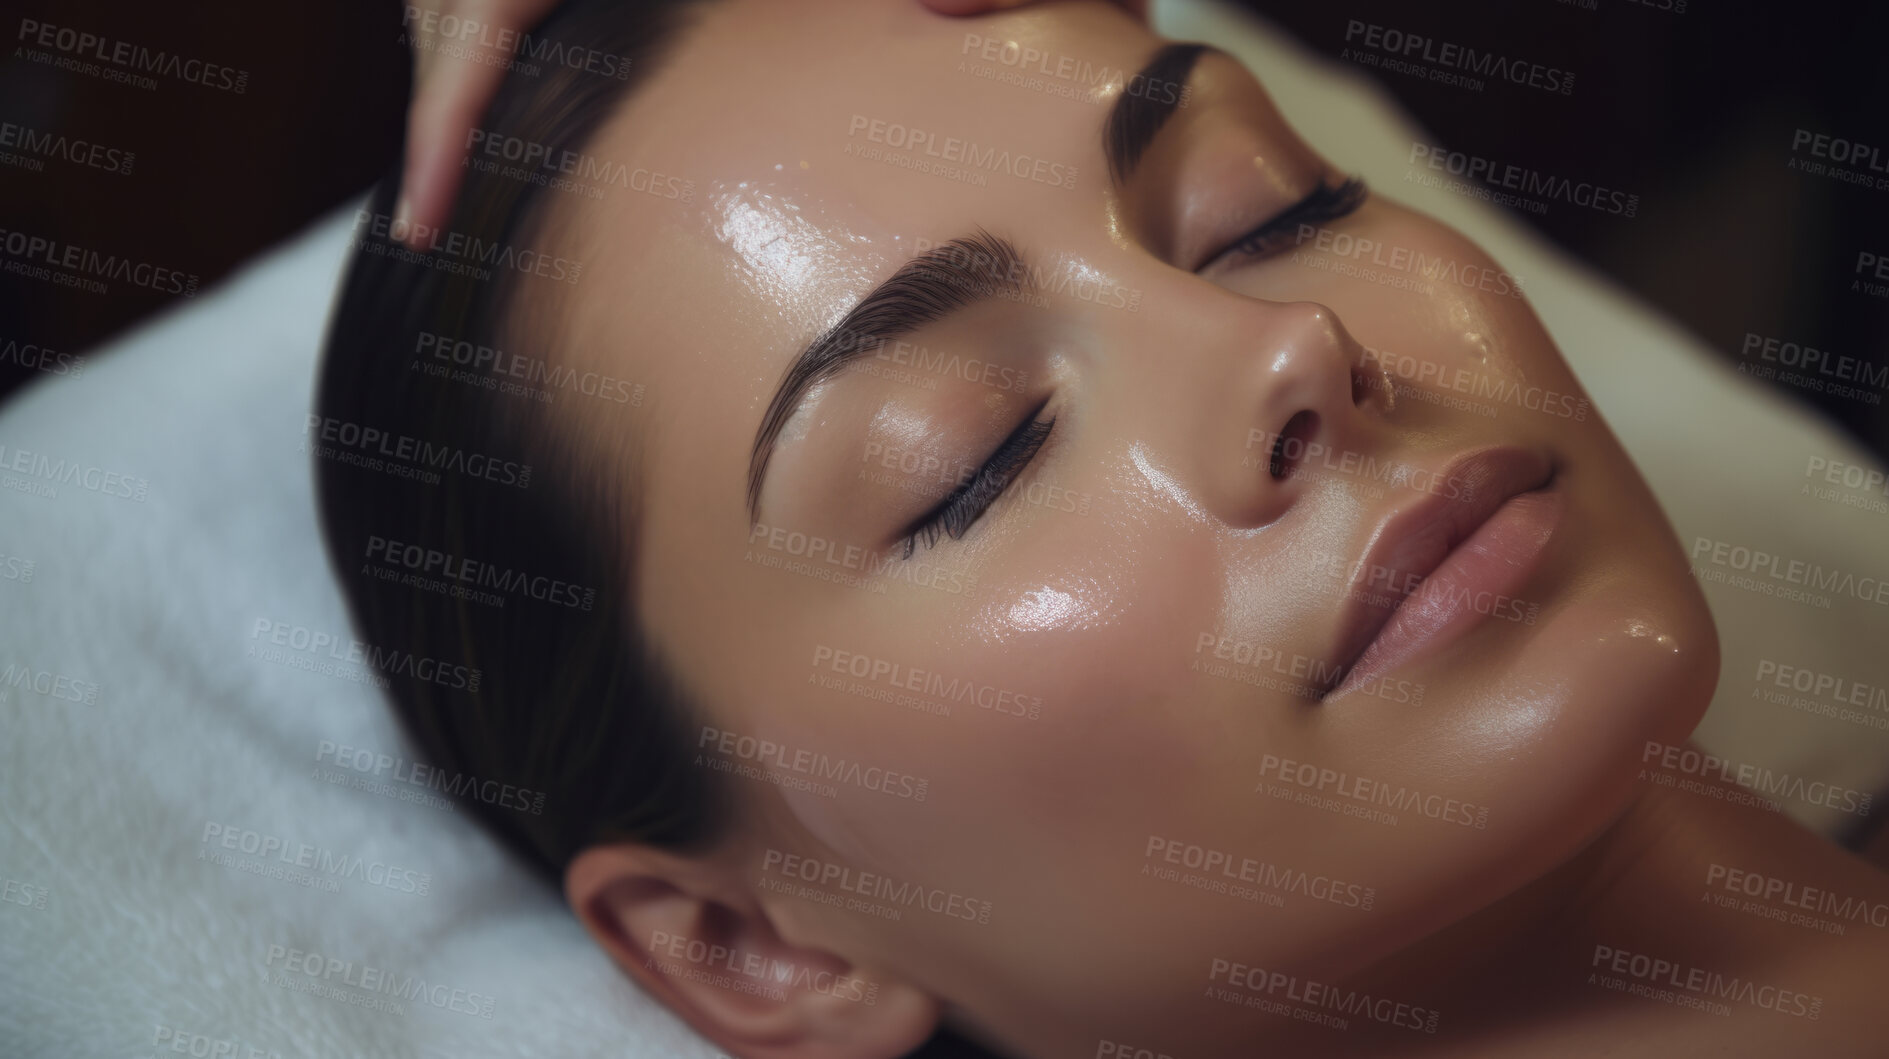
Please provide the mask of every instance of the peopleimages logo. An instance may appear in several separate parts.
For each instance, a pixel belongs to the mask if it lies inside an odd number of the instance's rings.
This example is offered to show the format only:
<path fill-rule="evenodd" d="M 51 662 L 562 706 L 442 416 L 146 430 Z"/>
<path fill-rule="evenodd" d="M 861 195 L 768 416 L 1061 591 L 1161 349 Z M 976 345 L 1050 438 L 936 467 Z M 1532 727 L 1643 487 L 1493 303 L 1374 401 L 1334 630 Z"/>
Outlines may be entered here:
<path fill-rule="evenodd" d="M 56 496 L 53 484 L 75 484 L 83 489 L 105 495 L 142 502 L 148 497 L 149 484 L 147 480 L 78 461 L 50 457 L 44 454 L 0 444 L 0 485 L 47 497 Z M 17 484 L 8 480 L 7 471 L 27 476 Z"/>
<path fill-rule="evenodd" d="M 833 903 L 886 918 L 898 919 L 903 911 L 919 909 L 950 918 L 981 924 L 989 923 L 992 905 L 989 901 L 970 898 L 952 891 L 896 879 L 878 873 L 859 871 L 849 866 L 788 853 L 770 848 L 764 852 L 763 870 L 773 876 L 840 891 L 874 902 L 873 908 L 855 907 L 844 900 Z M 763 877 L 765 888 L 798 896 L 818 899 L 822 891 L 801 892 L 800 888 Z"/>
<path fill-rule="evenodd" d="M 1347 44 L 1359 46 L 1403 60 L 1423 62 L 1444 70 L 1462 72 L 1564 95 L 1571 95 L 1575 79 L 1573 73 L 1539 63 L 1505 56 L 1355 19 L 1348 19 L 1344 39 Z M 1450 78 L 1432 76 L 1431 80 L 1446 81 Z"/>
<path fill-rule="evenodd" d="M 1889 158 L 1878 146 L 1799 128 L 1794 131 L 1791 145 L 1792 155 L 1809 154 L 1809 159 L 1791 158 L 1786 167 L 1812 175 L 1826 176 L 1853 185 L 1880 190 L 1889 189 Z"/>
<path fill-rule="evenodd" d="M 1881 469 L 1815 455 L 1807 457 L 1804 477 L 1823 484 L 1817 485 L 1807 482 L 1800 486 L 1799 494 L 1837 502 L 1845 506 L 1889 514 L 1889 482 L 1889 478 Z"/>
<path fill-rule="evenodd" d="M 685 203 L 692 202 L 694 186 L 692 181 L 566 149 L 554 149 L 545 144 L 519 137 L 490 132 L 476 127 L 469 130 L 465 147 L 472 159 L 511 164 L 499 166 L 500 175 L 567 190 L 579 189 L 584 181 L 597 182 Z"/>
<path fill-rule="evenodd" d="M 1858 252 L 1854 269 L 1855 273 L 1860 275 L 1867 273 L 1879 280 L 1889 280 L 1889 253 L 1877 253 L 1865 250 Z"/>
<path fill-rule="evenodd" d="M 661 931 L 652 931 L 648 949 L 652 956 L 684 961 L 696 968 L 726 971 L 767 989 L 771 999 L 784 999 L 780 987 L 785 986 L 802 993 L 810 993 L 872 1005 L 876 1002 L 877 984 L 852 976 L 796 964 L 776 957 Z M 743 992 L 754 992 L 733 982 L 710 980 L 712 984 L 732 986 Z M 675 974 L 672 969 L 662 968 L 665 974 Z"/>
<path fill-rule="evenodd" d="M 1685 791 L 1727 800 L 1721 790 L 1701 784 L 1699 779 L 1716 780 L 1759 796 L 1763 807 L 1776 810 L 1775 798 L 1789 798 L 1808 805 L 1828 808 L 1867 817 L 1872 809 L 1872 795 L 1819 780 L 1809 780 L 1763 766 L 1729 760 L 1688 747 L 1648 740 L 1642 752 L 1642 766 L 1655 761 L 1663 773 L 1642 768 L 1640 778 Z"/>
<path fill-rule="evenodd" d="M 1327 689 L 1335 689 L 1349 672 L 1348 666 L 1266 644 L 1226 637 L 1205 630 L 1197 635 L 1195 654 L 1190 670 L 1308 698 L 1321 698 Z M 1365 680 L 1356 687 L 1356 693 L 1400 704 L 1421 705 L 1425 686 L 1385 675 Z M 1207 660 L 1208 653 L 1220 663 Z"/>
<path fill-rule="evenodd" d="M 366 245 L 382 248 L 383 255 L 405 260 L 422 260 L 430 255 L 434 260 L 425 262 L 437 270 L 469 275 L 481 279 L 490 278 L 490 267 L 513 269 L 519 272 L 574 284 L 582 274 L 582 263 L 528 248 L 521 248 L 467 234 L 414 223 L 377 212 L 358 210 L 355 217 L 357 234 L 364 231 L 380 242 Z M 418 243 L 422 248 L 416 252 L 407 248 L 409 242 Z M 384 243 L 400 244 L 391 250 L 385 249 Z"/>
<path fill-rule="evenodd" d="M 1169 80 L 1153 79 L 1120 67 L 1094 63 L 1083 58 L 1046 51 L 1011 40 L 966 32 L 959 54 L 993 64 L 981 67 L 960 62 L 958 70 L 983 78 L 1090 103 L 1101 103 L 1115 98 L 1115 90 L 1128 97 L 1145 98 L 1176 107 L 1186 107 L 1191 97 L 1191 86 Z"/>
<path fill-rule="evenodd" d="M 47 670 L 35 669 L 26 665 L 10 663 L 0 673 L 0 705 L 10 701 L 13 691 L 28 691 L 57 701 L 78 703 L 84 705 L 96 705 L 100 689 L 98 683 Z"/>
<path fill-rule="evenodd" d="M 1061 267 L 1046 268 L 1036 263 L 1015 259 L 1000 263 L 982 250 L 956 242 L 941 244 L 922 236 L 914 239 L 913 252 L 956 261 L 986 280 L 1002 277 L 1003 281 L 1018 288 L 1013 300 L 1023 301 L 1046 308 L 1048 295 L 1059 295 L 1096 306 L 1137 312 L 1144 292 L 1104 281 L 1092 270 L 1074 260 L 1073 255 L 1062 255 Z M 1028 378 L 1027 372 L 1019 372 L 1019 393 Z"/>
<path fill-rule="evenodd" d="M 1281 894 L 1296 895 L 1349 908 L 1370 911 L 1374 906 L 1375 888 L 1316 874 L 1167 837 L 1150 835 L 1145 846 L 1142 874 L 1153 875 L 1160 871 L 1160 865 L 1189 869 L 1207 877 L 1188 884 L 1215 892 L 1227 892 L 1227 883 L 1258 887 Z"/>
<path fill-rule="evenodd" d="M 1451 151 L 1420 142 L 1413 142 L 1407 163 L 1477 182 L 1466 187 L 1452 187 L 1447 190 L 1467 191 L 1473 196 L 1539 213 L 1547 212 L 1544 200 L 1559 201 L 1604 213 L 1631 218 L 1636 216 L 1640 196 L 1586 181 L 1576 181 L 1523 166 L 1505 163 L 1459 151 Z M 1407 171 L 1405 179 L 1435 186 L 1420 174 L 1415 178 Z M 1500 188 L 1513 195 L 1491 195 L 1484 185 Z"/>
<path fill-rule="evenodd" d="M 1760 685 L 1770 683 L 1778 688 L 1816 696 L 1828 701 L 1889 713 L 1889 687 L 1864 683 L 1802 667 L 1783 664 L 1767 659 L 1759 659 L 1753 683 Z"/>
<path fill-rule="evenodd" d="M 929 347 L 903 340 L 880 340 L 873 343 L 871 355 L 874 359 L 891 364 L 910 367 L 918 371 L 1016 392 L 1023 392 L 1028 388 L 1029 372 L 996 362 L 975 357 L 965 358 L 957 354 L 934 351 Z"/>
<path fill-rule="evenodd" d="M 1855 274 L 1859 276 L 1869 275 L 1878 281 L 1889 281 L 1889 253 L 1878 253 L 1865 250 L 1858 252 L 1854 269 Z M 1889 297 L 1889 282 L 1870 282 L 1864 279 L 1853 279 L 1850 290 L 1874 297 Z"/>
<path fill-rule="evenodd" d="M 1790 911 L 1768 917 L 1787 921 L 1799 912 L 1851 923 L 1864 922 L 1879 929 L 1889 927 L 1889 904 L 1839 894 L 1824 888 L 1806 885 L 1757 872 L 1713 862 L 1708 866 L 1705 882 L 1707 887 L 1777 905 L 1787 906 Z M 1833 933 L 1843 933 L 1842 924 L 1834 924 L 1839 928 Z"/>
<path fill-rule="evenodd" d="M 703 726 L 697 746 L 719 756 L 814 779 L 846 784 L 860 789 L 919 802 L 926 801 L 929 781 L 925 778 L 801 748 L 794 748 L 765 739 Z M 698 765 L 705 760 L 698 754 Z"/>
<path fill-rule="evenodd" d="M 1413 812 L 1425 817 L 1479 830 L 1486 829 L 1489 808 L 1431 792 L 1378 781 L 1310 763 L 1264 754 L 1260 774 L 1262 780 L 1256 792 L 1265 792 L 1265 777 L 1272 777 L 1308 792 L 1345 799 L 1360 806 L 1380 806 L 1400 812 Z"/>
<path fill-rule="evenodd" d="M 939 702 L 973 704 L 993 713 L 1035 720 L 1042 716 L 1042 697 L 954 676 L 948 678 L 938 671 L 916 667 L 825 645 L 815 646 L 811 664 L 816 673 L 821 669 L 891 688 L 917 693 Z"/>
<path fill-rule="evenodd" d="M 410 4 L 404 6 L 402 25 L 408 32 L 426 35 L 414 46 L 429 49 L 439 48 L 442 43 L 491 49 L 604 77 L 627 81 L 631 63 L 630 57 L 551 39 L 536 37 L 529 33 L 454 14 L 425 9 Z M 484 56 L 469 50 L 449 56 L 485 60 Z M 523 71 L 534 76 L 539 70 L 526 66 Z"/>
<path fill-rule="evenodd" d="M 1412 396 L 1433 388 L 1477 399 L 1511 405 L 1517 409 L 1584 422 L 1591 407 L 1586 398 L 1534 385 L 1525 385 L 1516 379 L 1483 373 L 1462 365 L 1446 365 L 1436 361 L 1365 346 L 1363 364 L 1380 366 L 1395 377 L 1388 385 L 1400 396 Z"/>
<path fill-rule="evenodd" d="M 397 973 L 389 969 L 272 943 L 267 950 L 265 965 L 280 976 L 271 984 L 319 995 L 349 1003 L 396 998 L 410 1003 L 419 1002 L 435 1008 L 487 1019 L 492 1019 L 495 1002 L 493 997 L 435 982 L 430 984 L 423 976 Z M 330 988 L 330 983 L 338 983 L 370 995 L 346 994 Z M 403 1016 L 406 1010 L 396 1006 L 390 1009 Z M 301 975 L 300 980 L 287 975 Z"/>
<path fill-rule="evenodd" d="M 1877 146 L 1800 128 L 1794 131 L 1791 147 L 1794 153 L 1808 148 L 1807 154 L 1839 164 L 1854 165 L 1871 171 L 1889 174 L 1889 155 Z"/>
<path fill-rule="evenodd" d="M 751 529 L 744 561 L 883 595 L 888 584 L 902 584 L 969 597 L 975 595 L 977 584 L 975 574 L 938 566 L 921 557 L 906 562 L 901 555 L 782 527 L 756 523 Z"/>
<path fill-rule="evenodd" d="M 315 759 L 316 765 L 329 764 L 360 776 L 386 780 L 426 791 L 439 791 L 448 795 L 532 815 L 543 815 L 545 793 L 454 770 L 449 770 L 393 755 L 323 740 L 318 743 Z"/>
<path fill-rule="evenodd" d="M 187 1054 L 202 1059 L 283 1059 L 280 1052 L 247 1043 L 236 1037 L 219 1038 L 154 1022 L 154 1029 L 152 1045 L 155 1051 Z"/>
<path fill-rule="evenodd" d="M 539 601 L 587 611 L 593 610 L 596 590 L 542 575 L 532 575 L 522 571 L 450 554 L 433 548 L 396 541 L 370 533 L 364 555 L 410 572 L 396 577 L 405 584 L 410 577 L 422 581 L 435 577 L 454 583 L 448 587 L 473 592 L 467 586 L 520 595 Z M 415 587 L 434 588 L 428 584 L 416 584 Z"/>
<path fill-rule="evenodd" d="M 415 470 L 447 471 L 521 488 L 529 487 L 532 470 L 530 465 L 465 450 L 337 418 L 310 413 L 306 417 L 303 438 L 317 438 L 326 445 L 310 446 L 317 454 L 342 459 L 341 449 L 366 460 L 373 469 L 385 469 L 387 460 L 397 461 Z M 436 474 L 431 476 L 433 485 L 439 480 Z"/>
<path fill-rule="evenodd" d="M 143 74 L 156 74 L 209 88 L 244 94 L 249 77 L 248 71 L 173 54 L 126 41 L 114 40 L 88 32 L 22 18 L 16 40 L 56 51 L 73 58 L 52 64 L 64 67 L 68 62 L 76 72 L 103 77 L 108 80 L 122 80 L 149 91 L 156 88 L 156 81 Z M 92 60 L 115 69 L 112 76 L 82 60 Z M 27 55 L 36 61 L 45 61 L 36 55 Z"/>
<path fill-rule="evenodd" d="M 300 842 L 294 842 L 246 828 L 235 827 L 212 821 L 205 823 L 197 858 L 259 874 L 271 874 L 272 864 L 239 861 L 220 855 L 219 850 L 235 851 L 267 862 L 272 859 L 286 867 L 274 870 L 301 869 L 316 872 L 330 880 L 349 879 L 402 893 L 424 896 L 430 894 L 431 874 L 380 861 L 367 859 Z M 331 886 L 323 885 L 316 888 L 332 890 Z M 289 878 L 307 885 L 303 879 Z"/>
<path fill-rule="evenodd" d="M 0 580 L 10 580 L 29 584 L 32 580 L 38 565 L 36 560 L 28 559 L 15 555 L 0 554 Z"/>
<path fill-rule="evenodd" d="M 1441 1014 L 1437 1011 L 1279 971 L 1273 971 L 1223 958 L 1211 959 L 1206 996 L 1226 1002 L 1340 1029 L 1349 1028 L 1345 1017 L 1361 1017 L 1378 1023 L 1434 1035 Z"/>
<path fill-rule="evenodd" d="M 1703 1007 L 1714 1001 L 1733 1000 L 1761 1008 L 1815 1020 L 1819 1018 L 1823 1002 L 1821 997 L 1765 984 L 1602 944 L 1596 944 L 1590 966 L 1645 983 L 1655 988 L 1625 988 L 1600 980 L 1590 971 L 1589 982 L 1685 1007 Z M 1667 993 L 1658 987 L 1667 987 L 1679 994 Z"/>
<path fill-rule="evenodd" d="M 50 890 L 46 887 L 35 885 L 8 877 L 0 882 L 0 901 L 39 911 L 45 911 Z"/>
<path fill-rule="evenodd" d="M 30 342 L 22 342 L 10 338 L 0 344 L 0 364 L 11 364 L 23 369 L 61 376 L 77 376 L 83 373 L 85 366 L 85 356 L 81 354 L 67 354 Z"/>
<path fill-rule="evenodd" d="M 22 167 L 35 171 L 43 170 L 42 158 L 53 158 L 122 175 L 130 175 L 135 159 L 135 153 L 82 139 L 70 138 L 63 134 L 45 132 L 10 122 L 0 122 L 0 148 L 25 152 L 25 159 L 0 150 L 0 163 L 13 164 L 17 157 Z"/>
<path fill-rule="evenodd" d="M 198 276 L 173 269 L 98 251 L 21 231 L 0 229 L 0 248 L 8 258 L 6 270 L 33 278 L 45 279 L 97 293 L 107 293 L 110 289 L 99 280 L 116 280 L 159 293 L 194 297 L 198 287 Z"/>
<path fill-rule="evenodd" d="M 1487 616 L 1533 626 L 1537 622 L 1542 604 L 1494 592 L 1434 579 L 1429 576 L 1331 553 L 1314 553 L 1312 568 L 1348 586 L 1345 598 L 1358 600 L 1376 608 L 1392 608 L 1414 601 L 1428 606 L 1439 605 L 1450 610 L 1467 610 Z"/>
<path fill-rule="evenodd" d="M 1395 272 L 1412 274 L 1428 280 L 1520 299 L 1524 292 L 1522 279 L 1495 268 L 1463 263 L 1451 258 L 1429 255 L 1420 250 L 1383 242 L 1318 225 L 1300 223 L 1293 244 L 1303 249 L 1309 242 L 1316 251 Z"/>
<path fill-rule="evenodd" d="M 1455 475 L 1443 475 L 1431 469 L 1399 461 L 1383 461 L 1370 454 L 1348 449 L 1335 448 L 1319 440 L 1308 440 L 1294 433 L 1273 432 L 1254 427 L 1249 429 L 1245 445 L 1247 452 L 1242 465 L 1259 466 L 1276 458 L 1284 462 L 1286 476 L 1297 478 L 1313 478 L 1321 471 L 1360 482 L 1407 489 L 1452 499 L 1469 499 L 1468 484 Z"/>
<path fill-rule="evenodd" d="M 1824 567 L 1818 564 L 1708 538 L 1696 536 L 1690 557 L 1739 573 L 1764 578 L 1763 582 L 1738 587 L 1754 587 L 1771 595 L 1788 596 L 1798 585 L 1883 606 L 1889 606 L 1889 581 L 1880 577 L 1858 576 L 1848 572 Z M 1724 576 L 1712 580 L 1725 581 Z"/>
<path fill-rule="evenodd" d="M 643 385 L 592 371 L 580 372 L 574 368 L 550 363 L 542 358 L 516 353 L 434 332 L 416 331 L 415 365 L 432 374 L 475 387 L 550 403 L 558 392 L 568 392 L 621 404 L 641 406 Z"/>
<path fill-rule="evenodd" d="M 868 143 L 894 149 L 892 153 L 881 157 L 867 149 L 857 152 L 849 142 L 847 152 L 893 164 L 917 163 L 908 167 L 930 171 L 932 162 L 949 163 L 943 176 L 969 170 L 971 174 L 999 172 L 1055 187 L 1072 190 L 1076 187 L 1077 167 L 978 143 L 855 113 L 849 118 L 848 139 L 863 136 Z"/>
<path fill-rule="evenodd" d="M 1746 360 L 1755 359 L 1765 363 L 1754 366 L 1740 365 L 1739 371 L 1785 382 L 1818 392 L 1851 398 L 1878 405 L 1882 403 L 1882 392 L 1889 391 L 1889 365 L 1878 365 L 1844 354 L 1821 350 L 1773 337 L 1746 332 L 1740 354 Z M 1779 371 L 1773 364 L 1787 370 Z"/>

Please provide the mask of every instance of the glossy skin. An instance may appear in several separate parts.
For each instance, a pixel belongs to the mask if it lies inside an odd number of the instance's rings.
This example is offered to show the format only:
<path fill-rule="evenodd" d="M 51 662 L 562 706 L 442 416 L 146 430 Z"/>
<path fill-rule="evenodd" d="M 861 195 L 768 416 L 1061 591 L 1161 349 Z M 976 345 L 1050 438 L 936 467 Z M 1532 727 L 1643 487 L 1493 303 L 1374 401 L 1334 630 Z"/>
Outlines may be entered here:
<path fill-rule="evenodd" d="M 579 857 L 566 881 L 578 913 L 631 974 L 729 1051 L 752 1056 L 897 1055 L 945 1017 L 1021 1056 L 1089 1056 L 1116 1040 L 1180 1058 L 1411 1045 L 1413 1031 L 1364 1018 L 1340 1034 L 1202 996 L 1218 959 L 1333 983 L 1365 978 L 1400 949 L 1464 922 L 1576 854 L 1628 807 L 1644 741 L 1683 742 L 1706 706 L 1718 668 L 1715 632 L 1679 547 L 1646 485 L 1596 413 L 1579 420 L 1497 401 L 1493 418 L 1387 389 L 1363 347 L 1579 398 L 1581 389 L 1525 301 L 1457 283 L 1397 290 L 1290 259 L 1202 261 L 1341 171 L 1300 142 L 1247 71 L 1212 54 L 1124 189 L 1111 188 L 1098 134 L 1106 108 L 959 72 L 968 33 L 1134 72 L 1161 42 L 1107 4 L 1048 5 L 964 23 L 876 0 L 805 8 L 731 0 L 708 15 L 589 148 L 591 155 L 693 181 L 690 203 L 613 188 L 601 201 L 562 196 L 548 237 L 586 269 L 578 285 L 535 285 L 514 324 L 524 343 L 647 387 L 644 406 L 628 417 L 588 409 L 561 424 L 599 452 L 628 453 L 614 475 L 638 501 L 639 614 L 715 729 L 926 779 L 923 802 L 840 783 L 834 797 L 735 777 L 745 802 L 739 835 L 709 856 L 606 845 Z M 1518 600 L 1539 606 L 1532 623 L 1488 618 L 1388 675 L 1422 692 L 1420 704 L 1354 693 L 1319 703 L 1283 685 L 1290 675 L 1248 665 L 1272 687 L 1211 672 L 1220 642 L 1335 663 L 1345 582 L 1331 570 L 1364 554 L 1378 525 L 1425 494 L 1369 482 L 1334 460 L 1280 480 L 1267 473 L 1266 446 L 1306 410 L 1324 450 L 1435 470 L 1462 453 L 1499 444 L 1548 454 L 1564 512 Z M 761 494 L 758 536 L 744 503 L 755 426 L 792 356 L 928 240 L 938 244 L 980 227 L 1016 242 L 1046 267 L 1140 295 L 1134 312 L 1070 295 L 979 305 L 910 340 L 1029 376 L 1019 390 L 919 368 L 910 378 L 854 371 L 819 387 L 783 435 Z M 973 468 L 1042 401 L 1053 432 L 1024 474 L 965 534 L 899 559 L 899 531 L 950 487 L 876 462 L 903 449 Z M 878 985 L 873 1006 L 813 993 L 776 1003 L 652 971 L 645 959 L 656 931 L 838 971 Z M 1075 167 L 1074 190 L 997 172 L 981 187 L 857 157 L 856 117 L 927 129 Z M 910 909 L 894 921 L 770 888 L 785 853 L 988 901 L 988 923 Z M 1373 891 L 1369 909 L 1282 890 L 1283 908 L 1156 877 L 1150 839 L 1192 844 Z M 1481 829 L 1404 810 L 1394 827 L 1268 795 L 1283 759 L 1489 809 Z M 825 686 L 840 651 L 1041 700 L 1035 719 L 959 701 L 946 717 Z M 1330 229 L 1464 265 L 1500 268 L 1454 230 L 1376 194 Z M 767 565 L 772 527 L 892 554 L 863 590 Z M 1381 994 L 1423 1008 L 1429 986 L 1413 978 Z M 1472 1021 L 1461 1006 L 1442 1010 L 1450 1030 Z"/>

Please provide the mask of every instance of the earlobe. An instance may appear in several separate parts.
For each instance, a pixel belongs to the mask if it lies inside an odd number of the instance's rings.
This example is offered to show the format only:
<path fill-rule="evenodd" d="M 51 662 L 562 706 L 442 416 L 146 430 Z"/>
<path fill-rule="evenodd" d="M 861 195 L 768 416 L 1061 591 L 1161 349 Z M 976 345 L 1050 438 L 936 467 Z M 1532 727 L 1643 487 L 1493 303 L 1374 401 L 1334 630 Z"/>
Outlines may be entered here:
<path fill-rule="evenodd" d="M 647 846 L 621 843 L 589 847 L 572 860 L 565 873 L 565 895 L 578 919 L 618 965 L 647 992 L 713 1042 L 740 1059 L 897 1059 L 919 1046 L 938 1026 L 939 1004 L 923 989 L 862 968 L 836 953 L 788 942 L 731 868 L 715 858 L 683 856 Z"/>

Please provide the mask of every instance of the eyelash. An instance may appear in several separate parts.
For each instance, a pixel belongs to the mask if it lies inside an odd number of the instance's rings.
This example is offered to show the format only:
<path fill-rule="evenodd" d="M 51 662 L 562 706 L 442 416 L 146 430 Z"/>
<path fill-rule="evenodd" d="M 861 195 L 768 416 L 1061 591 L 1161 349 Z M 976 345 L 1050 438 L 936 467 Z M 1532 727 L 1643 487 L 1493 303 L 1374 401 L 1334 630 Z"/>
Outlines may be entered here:
<path fill-rule="evenodd" d="M 1321 183 L 1312 193 L 1274 217 L 1261 224 L 1209 258 L 1207 264 L 1212 264 L 1230 255 L 1236 254 L 1248 259 L 1268 257 L 1281 248 L 1280 237 L 1293 235 L 1297 226 L 1304 223 L 1317 223 L 1337 220 L 1355 211 L 1362 203 L 1368 192 L 1361 178 L 1353 176 L 1336 185 Z"/>
<path fill-rule="evenodd" d="M 969 480 L 960 484 L 935 507 L 917 520 L 902 536 L 904 558 L 910 559 L 922 538 L 927 550 L 943 535 L 959 540 L 1030 462 L 1045 443 L 1055 422 L 1055 417 L 1044 420 L 1036 419 L 1043 406 L 1039 405 L 1024 422 L 1007 437 Z"/>

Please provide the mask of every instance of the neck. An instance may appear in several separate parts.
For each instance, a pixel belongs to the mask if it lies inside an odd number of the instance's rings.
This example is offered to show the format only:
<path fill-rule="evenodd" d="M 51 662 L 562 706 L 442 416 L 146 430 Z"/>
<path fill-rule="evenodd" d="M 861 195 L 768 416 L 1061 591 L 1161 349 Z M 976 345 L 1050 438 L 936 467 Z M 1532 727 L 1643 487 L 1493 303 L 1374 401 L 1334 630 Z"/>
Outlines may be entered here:
<path fill-rule="evenodd" d="M 1663 787 L 1645 786 L 1620 819 L 1575 858 L 1502 901 L 1387 961 L 1369 975 L 1377 992 L 1421 1000 L 1444 1015 L 1437 1035 L 1408 1046 L 1404 1055 L 1509 1056 L 1684 1054 L 1722 1043 L 1738 1054 L 1788 1054 L 1820 1041 L 1819 1054 L 1855 1054 L 1844 1047 L 1879 1042 L 1889 1021 L 1876 1009 L 1869 984 L 1888 972 L 1889 877 L 1778 813 Z"/>

